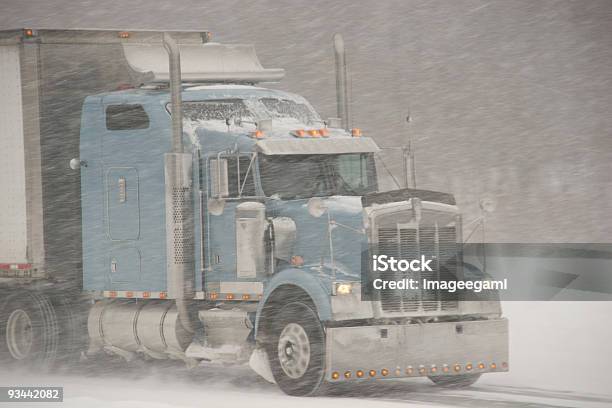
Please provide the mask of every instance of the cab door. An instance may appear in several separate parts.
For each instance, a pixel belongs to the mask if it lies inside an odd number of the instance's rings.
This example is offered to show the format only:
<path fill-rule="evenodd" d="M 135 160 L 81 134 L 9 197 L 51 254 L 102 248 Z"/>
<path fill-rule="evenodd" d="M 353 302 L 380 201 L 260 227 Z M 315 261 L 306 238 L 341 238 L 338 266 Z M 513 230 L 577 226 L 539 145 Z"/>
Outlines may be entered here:
<path fill-rule="evenodd" d="M 109 242 L 109 249 L 106 259 L 107 280 L 111 286 L 125 284 L 132 286 L 141 280 L 142 273 L 141 266 L 142 255 L 141 246 L 141 196 L 140 157 L 143 152 L 138 146 L 145 146 L 151 135 L 149 131 L 150 120 L 143 105 L 134 103 L 109 103 L 104 105 L 106 131 L 102 137 L 102 153 L 106 234 Z"/>
<path fill-rule="evenodd" d="M 258 276 L 252 265 L 242 265 L 238 257 L 240 242 L 237 242 L 237 226 L 248 228 L 246 224 L 237 219 L 237 208 L 241 203 L 258 200 L 256 196 L 255 177 L 255 156 L 249 152 L 241 154 L 220 154 L 210 155 L 206 163 L 207 172 L 210 176 L 208 193 L 210 197 L 221 197 L 222 205 L 214 204 L 209 200 L 207 215 L 208 233 L 205 257 L 210 265 L 206 280 L 208 284 L 215 284 L 240 281 L 258 281 Z M 217 167 L 223 169 L 220 173 L 225 182 L 219 183 L 215 175 Z M 225 191 L 218 191 L 218 185 L 225 185 Z"/>

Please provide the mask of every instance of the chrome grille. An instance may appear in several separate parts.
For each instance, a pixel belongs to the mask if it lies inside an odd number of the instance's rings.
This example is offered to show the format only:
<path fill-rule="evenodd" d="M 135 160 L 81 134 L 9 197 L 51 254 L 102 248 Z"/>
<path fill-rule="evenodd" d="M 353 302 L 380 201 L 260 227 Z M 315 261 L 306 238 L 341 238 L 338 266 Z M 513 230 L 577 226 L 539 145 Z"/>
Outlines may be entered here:
<path fill-rule="evenodd" d="M 381 278 L 385 280 L 398 280 L 406 278 L 417 279 L 420 283 L 423 278 L 430 280 L 456 280 L 458 250 L 456 240 L 456 230 L 455 226 L 447 227 L 440 227 L 435 224 L 422 226 L 415 228 L 378 228 L 378 236 L 377 255 L 385 255 L 407 260 L 419 258 L 422 254 L 428 259 L 435 259 L 431 264 L 432 271 L 416 272 L 397 272 L 389 271 L 381 272 Z M 435 290 L 426 290 L 421 287 L 420 291 L 408 290 L 381 290 L 381 303 L 384 312 L 442 312 L 456 310 L 458 306 L 458 294 Z"/>

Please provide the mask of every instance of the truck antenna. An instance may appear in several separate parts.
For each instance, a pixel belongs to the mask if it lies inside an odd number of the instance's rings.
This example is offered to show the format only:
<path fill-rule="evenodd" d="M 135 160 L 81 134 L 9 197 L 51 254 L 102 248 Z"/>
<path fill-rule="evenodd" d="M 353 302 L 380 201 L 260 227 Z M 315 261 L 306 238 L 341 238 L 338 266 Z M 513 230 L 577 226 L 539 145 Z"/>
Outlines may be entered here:
<path fill-rule="evenodd" d="M 409 113 L 406 117 L 406 121 L 408 125 L 408 145 L 403 147 L 404 170 L 405 180 L 405 188 L 411 188 L 416 189 L 416 174 L 415 159 L 413 143 L 412 138 L 412 134 L 410 130 L 410 123 L 413 121 Z"/>

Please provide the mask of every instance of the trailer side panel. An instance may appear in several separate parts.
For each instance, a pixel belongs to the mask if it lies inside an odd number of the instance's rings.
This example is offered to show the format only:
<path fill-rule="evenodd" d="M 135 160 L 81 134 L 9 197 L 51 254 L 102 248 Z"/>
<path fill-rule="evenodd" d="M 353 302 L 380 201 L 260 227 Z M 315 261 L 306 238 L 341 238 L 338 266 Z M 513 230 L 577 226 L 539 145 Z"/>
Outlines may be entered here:
<path fill-rule="evenodd" d="M 0 46 L 0 104 L 0 151 L 2 155 L 0 162 L 0 190 L 2 194 L 0 198 L 0 263 L 28 263 L 27 238 L 27 210 L 23 119 L 20 62 L 20 47 L 16 45 Z"/>

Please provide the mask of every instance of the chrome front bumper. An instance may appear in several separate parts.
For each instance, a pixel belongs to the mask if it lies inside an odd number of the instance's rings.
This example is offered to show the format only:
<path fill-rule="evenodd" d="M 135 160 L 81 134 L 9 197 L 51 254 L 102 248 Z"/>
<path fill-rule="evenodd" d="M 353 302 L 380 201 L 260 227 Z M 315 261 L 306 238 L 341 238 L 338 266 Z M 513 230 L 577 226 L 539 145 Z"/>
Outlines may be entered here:
<path fill-rule="evenodd" d="M 344 327 L 328 328 L 326 342 L 326 379 L 332 382 L 378 378 L 400 378 L 426 376 L 473 374 L 508 371 L 508 320 L 501 318 L 490 320 L 415 324 Z"/>

